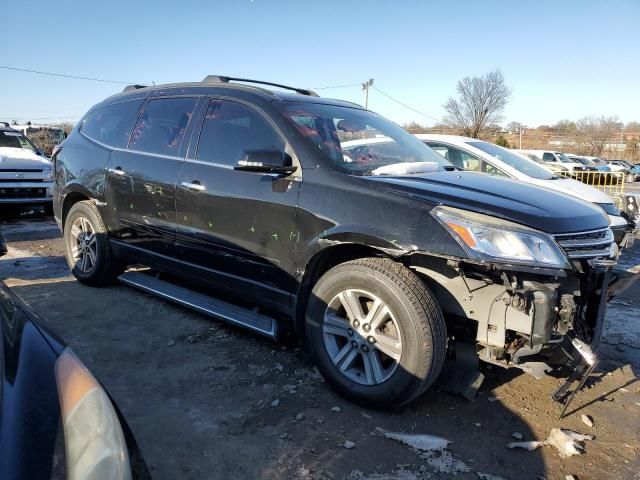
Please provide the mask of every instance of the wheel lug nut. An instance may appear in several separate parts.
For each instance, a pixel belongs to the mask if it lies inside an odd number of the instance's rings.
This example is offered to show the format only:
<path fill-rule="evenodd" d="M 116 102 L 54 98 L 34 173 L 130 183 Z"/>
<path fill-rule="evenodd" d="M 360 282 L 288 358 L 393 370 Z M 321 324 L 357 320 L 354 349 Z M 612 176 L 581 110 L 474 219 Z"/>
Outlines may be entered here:
<path fill-rule="evenodd" d="M 357 320 L 353 320 L 355 321 L 353 323 L 354 327 L 358 328 L 360 324 L 361 323 Z"/>
<path fill-rule="evenodd" d="M 373 336 L 369 336 L 367 339 L 369 343 L 374 344 L 376 341 L 374 337 Z"/>
<path fill-rule="evenodd" d="M 369 324 L 365 324 L 363 325 L 363 329 L 365 332 L 369 332 L 371 328 Z"/>
<path fill-rule="evenodd" d="M 349 336 L 353 336 L 354 335 L 354 331 L 353 330 L 349 328 L 348 330 L 348 334 Z"/>
<path fill-rule="evenodd" d="M 368 349 L 367 345 L 362 345 L 362 349 L 365 353 L 369 351 L 369 347 Z"/>
<path fill-rule="evenodd" d="M 357 342 L 356 341 L 352 341 L 351 344 L 353 348 L 357 348 L 358 346 Z"/>

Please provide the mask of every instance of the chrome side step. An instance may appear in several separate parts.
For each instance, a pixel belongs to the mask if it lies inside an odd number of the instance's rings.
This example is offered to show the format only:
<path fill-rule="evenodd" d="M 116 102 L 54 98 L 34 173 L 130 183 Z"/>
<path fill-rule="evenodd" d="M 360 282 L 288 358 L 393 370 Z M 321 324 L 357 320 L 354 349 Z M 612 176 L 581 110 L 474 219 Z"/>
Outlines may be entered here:
<path fill-rule="evenodd" d="M 118 277 L 119 281 L 125 284 L 139 289 L 207 315 L 220 319 L 232 324 L 258 333 L 272 339 L 276 339 L 277 329 L 277 323 L 274 318 L 264 315 L 174 284 L 140 272 L 126 272 Z"/>

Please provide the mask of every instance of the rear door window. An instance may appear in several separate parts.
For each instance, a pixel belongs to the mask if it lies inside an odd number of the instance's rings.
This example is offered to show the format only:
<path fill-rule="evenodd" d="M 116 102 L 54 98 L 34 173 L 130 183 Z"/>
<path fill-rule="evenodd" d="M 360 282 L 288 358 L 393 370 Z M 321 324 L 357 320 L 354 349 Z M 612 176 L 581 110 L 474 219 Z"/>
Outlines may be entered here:
<path fill-rule="evenodd" d="M 82 120 L 80 126 L 80 131 L 86 136 L 94 140 L 109 146 L 121 148 L 126 146 L 134 119 L 135 115 L 143 102 L 142 98 L 118 103 L 97 109 L 87 114 Z"/>
<path fill-rule="evenodd" d="M 196 154 L 196 159 L 208 162 L 232 166 L 236 165 L 242 153 L 246 150 L 255 150 L 272 149 L 284 151 L 285 145 L 284 141 L 264 117 L 253 109 L 238 102 L 228 100 L 214 99 L 210 103 L 206 112 Z"/>
<path fill-rule="evenodd" d="M 197 101 L 197 97 L 175 97 L 173 98 L 162 98 L 150 100 L 139 117 L 131 135 L 128 149 L 149 153 L 167 156 L 178 156 L 188 126 L 193 114 Z"/>

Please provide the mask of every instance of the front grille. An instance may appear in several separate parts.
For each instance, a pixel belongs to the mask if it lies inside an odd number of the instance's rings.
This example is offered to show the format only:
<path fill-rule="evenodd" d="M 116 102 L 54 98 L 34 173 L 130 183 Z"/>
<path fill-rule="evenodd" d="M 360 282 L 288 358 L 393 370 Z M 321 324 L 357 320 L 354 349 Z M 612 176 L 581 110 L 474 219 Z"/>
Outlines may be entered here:
<path fill-rule="evenodd" d="M 559 234 L 554 236 L 557 242 L 565 252 L 568 258 L 573 259 L 582 259 L 608 257 L 611 255 L 611 247 L 614 241 L 613 231 L 609 228 L 585 232 L 565 234 Z"/>
<path fill-rule="evenodd" d="M 34 182 L 39 183 L 44 182 L 49 180 L 40 179 L 24 178 L 15 178 L 11 179 L 4 178 L 0 178 L 0 183 L 6 183 L 27 182 L 32 183 Z"/>
<path fill-rule="evenodd" d="M 3 173 L 42 173 L 43 169 L 0 169 L 0 172 Z"/>
<path fill-rule="evenodd" d="M 46 188 L 26 188 L 22 187 L 16 188 L 0 188 L 0 199 L 20 199 L 41 198 L 46 196 Z"/>

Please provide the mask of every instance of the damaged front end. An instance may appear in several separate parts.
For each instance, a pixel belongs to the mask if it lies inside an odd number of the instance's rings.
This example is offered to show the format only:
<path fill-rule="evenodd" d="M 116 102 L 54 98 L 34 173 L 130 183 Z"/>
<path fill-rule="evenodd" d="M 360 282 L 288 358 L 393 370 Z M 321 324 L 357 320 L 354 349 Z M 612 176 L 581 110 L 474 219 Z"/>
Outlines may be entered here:
<path fill-rule="evenodd" d="M 504 367 L 517 367 L 539 378 L 545 375 L 551 368 L 546 361 L 559 351 L 566 352 L 563 363 L 577 366 L 585 356 L 591 358 L 590 367 L 596 362 L 595 352 L 601 340 L 606 302 L 620 291 L 615 286 L 622 281 L 627 288 L 639 275 L 623 275 L 615 269 L 619 252 L 610 229 L 604 228 L 599 230 L 549 236 L 544 246 L 550 253 L 557 246 L 565 263 L 547 266 L 519 264 L 514 262 L 500 262 L 487 258 L 460 259 L 419 252 L 410 255 L 407 262 L 429 285 L 434 292 L 447 318 L 452 338 L 465 338 L 474 342 L 476 354 L 480 360 Z M 480 234 L 487 236 L 486 227 L 463 230 L 454 216 L 450 229 L 462 244 L 479 243 Z M 525 235 L 537 238 L 525 230 Z M 523 244 L 530 240 L 525 236 Z"/>

